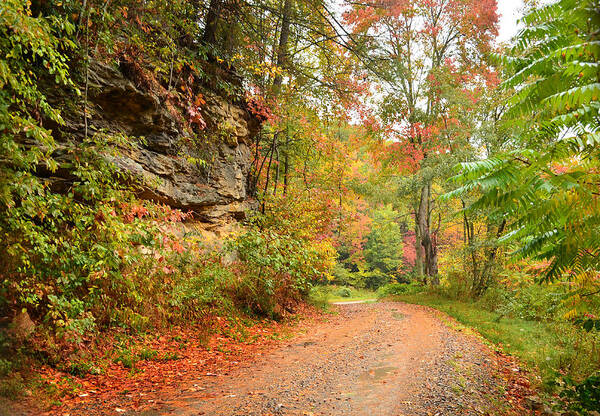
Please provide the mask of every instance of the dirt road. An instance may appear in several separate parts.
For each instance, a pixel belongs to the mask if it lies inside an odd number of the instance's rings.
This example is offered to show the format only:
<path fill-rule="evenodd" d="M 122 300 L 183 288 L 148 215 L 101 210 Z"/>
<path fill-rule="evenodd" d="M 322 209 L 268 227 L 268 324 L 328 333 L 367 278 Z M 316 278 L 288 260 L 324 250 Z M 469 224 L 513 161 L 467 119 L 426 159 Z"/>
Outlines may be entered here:
<path fill-rule="evenodd" d="M 164 415 L 449 415 L 503 414 L 499 407 L 505 407 L 500 379 L 494 375 L 494 354 L 475 337 L 452 329 L 441 321 L 438 314 L 425 307 L 392 302 L 337 305 L 338 314 L 331 317 L 327 322 L 316 325 L 306 334 L 298 337 L 254 362 L 223 376 L 206 375 L 179 397 L 162 405 L 159 409 L 142 412 L 145 416 Z"/>

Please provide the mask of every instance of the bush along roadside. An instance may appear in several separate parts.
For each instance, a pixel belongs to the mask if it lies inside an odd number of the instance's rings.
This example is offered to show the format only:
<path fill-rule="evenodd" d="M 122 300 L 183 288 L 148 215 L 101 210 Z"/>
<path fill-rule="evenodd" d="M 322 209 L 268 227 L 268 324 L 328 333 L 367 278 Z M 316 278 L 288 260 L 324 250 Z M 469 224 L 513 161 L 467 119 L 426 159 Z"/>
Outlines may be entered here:
<path fill-rule="evenodd" d="M 313 239 L 314 218 L 305 219 L 304 210 L 294 211 L 285 225 L 279 223 L 284 215 L 266 214 L 253 221 L 220 252 L 204 245 L 199 235 L 178 232 L 182 222 L 193 220 L 192 214 L 138 198 L 138 178 L 125 174 L 109 161 L 120 152 L 128 152 L 137 142 L 123 134 L 109 134 L 88 125 L 86 67 L 94 59 L 133 65 L 143 77 L 135 81 L 142 88 L 166 92 L 161 101 L 184 125 L 202 124 L 196 109 L 202 101 L 171 79 L 205 79 L 201 68 L 207 51 L 174 41 L 200 37 L 196 11 L 185 1 L 130 5 L 107 3 L 99 8 L 89 2 L 83 6 L 78 2 L 27 2 L 8 0 L 0 8 L 0 250 L 0 393 L 13 397 L 31 383 L 29 368 L 42 365 L 74 375 L 91 374 L 103 371 L 103 357 L 96 357 L 103 340 L 115 336 L 127 339 L 174 326 L 191 324 L 209 330 L 222 318 L 236 317 L 242 324 L 246 318 L 279 318 L 288 314 L 307 293 L 312 279 L 326 280 L 331 272 L 334 251 L 330 243 Z M 83 137 L 74 138 L 65 133 L 58 144 L 55 136 L 65 124 L 61 109 L 82 116 Z M 107 361 L 134 370 L 141 356 L 151 358 L 152 352 L 123 351 Z M 219 88 L 228 90 L 230 100 L 242 100 L 240 93 L 222 82 Z M 68 172 L 68 178 L 58 186 L 49 179 L 57 172 Z M 159 64 L 171 60 L 170 68 Z M 167 41 L 169 48 L 158 47 Z"/>
<path fill-rule="evenodd" d="M 265 317 L 278 320 L 294 312 L 308 293 L 312 282 L 328 273 L 332 260 L 330 251 L 316 251 L 310 241 L 304 241 L 251 224 L 219 250 L 204 247 L 199 237 L 190 233 L 184 238 L 178 237 L 174 231 L 187 214 L 162 206 L 130 199 L 128 203 L 120 202 L 104 215 L 107 219 L 97 222 L 98 215 L 92 216 L 93 232 L 82 240 L 71 239 L 70 248 L 76 243 L 80 254 L 71 257 L 75 263 L 85 261 L 78 272 L 72 264 L 64 265 L 71 270 L 72 281 L 62 273 L 50 274 L 50 265 L 45 265 L 44 292 L 34 300 L 20 303 L 15 318 L 2 329 L 0 338 L 3 358 L 0 364 L 1 391 L 12 397 L 35 381 L 19 375 L 21 369 L 45 366 L 76 376 L 101 373 L 107 364 L 104 355 L 108 354 L 112 362 L 136 372 L 136 362 L 149 359 L 164 360 L 168 358 L 126 348 L 115 352 L 108 351 L 102 340 L 116 336 L 120 338 L 119 345 L 156 331 L 160 332 L 175 326 L 189 326 L 208 333 L 222 330 L 221 319 L 232 320 L 235 333 L 245 331 L 241 328 Z M 23 292 L 38 289 L 43 282 L 23 278 L 17 288 Z M 5 302 L 17 303 L 20 293 L 4 290 Z M 92 250 L 83 244 L 94 237 Z M 95 257 L 99 252 L 110 258 Z M 122 231 L 116 234 L 105 229 Z M 70 257 L 60 256 L 66 262 Z"/>

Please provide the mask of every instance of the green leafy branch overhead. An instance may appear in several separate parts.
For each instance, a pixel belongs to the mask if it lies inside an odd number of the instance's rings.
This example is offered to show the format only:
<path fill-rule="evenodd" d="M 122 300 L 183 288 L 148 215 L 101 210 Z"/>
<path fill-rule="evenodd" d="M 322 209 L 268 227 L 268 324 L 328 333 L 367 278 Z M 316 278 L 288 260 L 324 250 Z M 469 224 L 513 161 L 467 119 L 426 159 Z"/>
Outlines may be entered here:
<path fill-rule="evenodd" d="M 515 149 L 486 160 L 459 164 L 454 180 L 460 184 L 459 188 L 444 197 L 448 198 L 469 193 L 478 195 L 468 209 L 485 209 L 511 220 L 503 240 L 517 243 L 516 255 L 548 261 L 543 280 L 566 278 L 578 281 L 582 288 L 597 284 L 597 272 L 600 267 L 600 134 L 599 130 L 600 88 L 600 13 L 597 1 L 562 0 L 532 11 L 523 18 L 524 28 L 519 34 L 515 45 L 503 56 L 498 57 L 511 74 L 502 86 L 513 92 L 505 118 L 506 123 L 523 127 L 519 136 L 513 138 Z"/>

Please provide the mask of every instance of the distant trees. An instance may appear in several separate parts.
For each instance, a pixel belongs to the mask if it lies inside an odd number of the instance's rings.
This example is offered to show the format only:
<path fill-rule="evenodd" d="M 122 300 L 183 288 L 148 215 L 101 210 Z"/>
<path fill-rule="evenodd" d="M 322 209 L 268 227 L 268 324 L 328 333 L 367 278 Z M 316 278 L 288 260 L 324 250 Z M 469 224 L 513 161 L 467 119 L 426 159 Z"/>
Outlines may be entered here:
<path fill-rule="evenodd" d="M 398 211 L 391 204 L 381 205 L 371 201 L 372 207 L 367 210 L 361 231 L 356 232 L 349 241 L 342 237 L 339 242 L 343 245 L 338 249 L 340 266 L 336 270 L 336 282 L 340 284 L 348 284 L 353 286 L 374 289 L 394 281 L 407 281 L 407 271 L 403 256 L 404 237 L 406 229 Z"/>
<path fill-rule="evenodd" d="M 388 206 L 373 210 L 373 223 L 365 245 L 365 261 L 372 270 L 376 270 L 393 278 L 398 278 L 403 267 L 402 253 L 403 239 L 403 231 L 398 212 L 393 210 L 391 206 Z"/>
<path fill-rule="evenodd" d="M 361 34 L 370 55 L 377 64 L 379 78 L 385 85 L 380 115 L 387 128 L 385 132 L 387 137 L 397 141 L 391 153 L 401 171 L 411 174 L 418 185 L 414 199 L 416 265 L 417 273 L 424 276 L 434 285 L 439 283 L 438 270 L 437 229 L 432 223 L 432 213 L 435 207 L 432 184 L 436 178 L 443 178 L 448 165 L 448 155 L 459 152 L 467 137 L 470 126 L 461 119 L 477 97 L 480 88 L 490 74 L 484 57 L 491 51 L 491 43 L 496 33 L 497 17 L 495 1 L 470 1 L 436 0 L 431 1 L 391 1 L 381 5 L 375 2 L 357 3 L 345 16 L 348 24 L 352 26 L 354 34 Z"/>

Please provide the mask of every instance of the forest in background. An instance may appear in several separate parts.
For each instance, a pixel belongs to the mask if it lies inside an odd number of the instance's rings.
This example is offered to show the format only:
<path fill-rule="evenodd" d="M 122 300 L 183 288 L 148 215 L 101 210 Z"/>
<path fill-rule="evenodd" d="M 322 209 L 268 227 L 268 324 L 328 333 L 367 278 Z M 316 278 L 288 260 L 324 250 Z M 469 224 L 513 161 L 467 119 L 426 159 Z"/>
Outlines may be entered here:
<path fill-rule="evenodd" d="M 552 357 L 543 375 L 548 391 L 561 394 L 575 412 L 598 411 L 600 392 L 600 247 L 599 166 L 600 22 L 598 2 L 563 0 L 546 5 L 528 4 L 520 33 L 507 45 L 497 44 L 498 16 L 495 0 L 442 0 L 338 2 L 323 0 L 139 0 L 30 1 L 6 0 L 0 7 L 0 223 L 1 230 L 0 289 L 0 374 L 4 395 L 14 395 L 30 381 L 18 373 L 32 365 L 46 365 L 75 375 L 98 370 L 91 355 L 82 356 L 78 347 L 111 330 L 134 334 L 174 325 L 216 326 L 217 317 L 247 316 L 281 319 L 326 284 L 373 290 L 387 296 L 421 292 L 474 305 L 498 318 L 547 323 L 562 353 Z M 195 214 L 140 197 L 140 178 L 117 169 L 108 156 L 140 144 L 131 138 L 93 128 L 94 115 L 87 108 L 91 69 L 95 61 L 117 68 L 169 110 L 190 143 L 228 139 L 232 126 L 219 126 L 219 135 L 206 137 L 203 89 L 217 90 L 233 102 L 241 102 L 261 125 L 251 144 L 252 163 L 246 186 L 258 203 L 243 227 L 216 248 L 193 233 L 176 233 L 177 224 L 193 222 Z M 61 133 L 68 113 L 79 114 L 82 137 Z M 69 186 L 58 189 L 47 179 L 64 170 L 71 172 Z M 210 170 L 211 156 L 193 159 L 200 168 Z M 239 81 L 214 73 L 215 66 Z"/>

